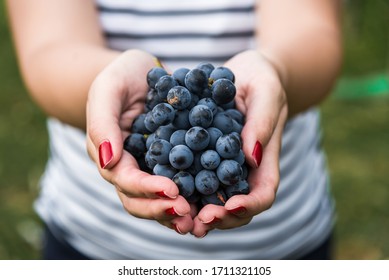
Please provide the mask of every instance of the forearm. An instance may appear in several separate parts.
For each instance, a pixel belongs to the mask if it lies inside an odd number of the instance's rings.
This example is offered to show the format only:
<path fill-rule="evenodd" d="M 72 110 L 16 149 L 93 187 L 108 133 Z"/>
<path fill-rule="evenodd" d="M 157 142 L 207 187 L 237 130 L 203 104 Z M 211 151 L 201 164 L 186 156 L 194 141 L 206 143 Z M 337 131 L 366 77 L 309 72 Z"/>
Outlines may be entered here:
<path fill-rule="evenodd" d="M 340 70 L 342 53 L 339 17 L 339 4 L 334 1 L 300 1 L 299 6 L 293 1 L 264 0 L 261 9 L 261 24 L 259 28 L 261 52 L 274 64 L 280 75 L 287 95 L 289 116 L 292 116 L 304 110 L 321 102 L 329 93 Z"/>
<path fill-rule="evenodd" d="M 26 85 L 31 95 L 37 103 L 48 115 L 59 119 L 64 122 L 80 128 L 85 129 L 86 120 L 85 114 L 86 102 L 89 89 L 92 82 L 100 71 L 120 54 L 119 53 L 96 45 L 71 43 L 69 44 L 49 45 L 36 50 L 21 62 L 21 67 Z"/>

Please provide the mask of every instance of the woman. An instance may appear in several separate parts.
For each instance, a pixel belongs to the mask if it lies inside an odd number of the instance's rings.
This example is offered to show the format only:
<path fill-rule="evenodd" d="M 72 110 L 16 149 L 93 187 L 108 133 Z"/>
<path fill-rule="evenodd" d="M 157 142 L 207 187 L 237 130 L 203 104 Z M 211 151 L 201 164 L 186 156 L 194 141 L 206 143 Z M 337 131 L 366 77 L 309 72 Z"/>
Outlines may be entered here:
<path fill-rule="evenodd" d="M 253 0 L 139 1 L 77 0 L 33 1 L 13 0 L 7 2 L 22 74 L 32 97 L 47 114 L 51 154 L 41 183 L 42 191 L 35 207 L 47 226 L 48 239 L 45 258 L 143 259 L 212 258 L 247 259 L 326 258 L 333 224 L 334 210 L 328 187 L 325 158 L 320 146 L 319 114 L 316 107 L 327 96 L 340 68 L 341 54 L 339 19 L 339 2 L 326 0 L 310 1 Z M 237 90 L 236 104 L 247 119 L 242 132 L 243 150 L 251 168 L 249 180 L 251 188 L 249 195 L 232 197 L 224 207 L 209 205 L 199 211 L 179 195 L 176 185 L 170 179 L 141 172 L 134 158 L 123 150 L 123 141 L 134 118 L 142 112 L 145 95 L 147 91 L 146 74 L 156 63 L 158 57 L 167 69 L 173 70 L 182 66 L 191 68 L 204 61 L 226 66 L 234 72 Z"/>

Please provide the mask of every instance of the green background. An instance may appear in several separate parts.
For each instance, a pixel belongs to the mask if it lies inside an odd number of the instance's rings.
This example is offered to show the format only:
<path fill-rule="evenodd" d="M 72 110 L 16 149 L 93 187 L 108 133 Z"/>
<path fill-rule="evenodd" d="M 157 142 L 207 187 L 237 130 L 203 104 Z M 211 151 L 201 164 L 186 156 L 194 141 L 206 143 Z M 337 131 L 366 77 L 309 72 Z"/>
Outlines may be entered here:
<path fill-rule="evenodd" d="M 323 144 L 327 152 L 331 176 L 332 189 L 338 210 L 335 237 L 336 245 L 335 250 L 337 259 L 389 259 L 389 181 L 388 177 L 389 165 L 389 84 L 388 80 L 389 60 L 389 2 L 381 0 L 371 1 L 354 0 L 344 2 L 343 20 L 344 36 L 344 63 L 341 77 L 332 94 L 322 105 L 322 119 L 324 134 Z M 0 6 L 0 259 L 34 259 L 39 258 L 41 223 L 34 213 L 32 203 L 38 192 L 37 186 L 47 158 L 47 136 L 44 115 L 28 96 L 20 78 L 7 24 L 3 1 Z"/>

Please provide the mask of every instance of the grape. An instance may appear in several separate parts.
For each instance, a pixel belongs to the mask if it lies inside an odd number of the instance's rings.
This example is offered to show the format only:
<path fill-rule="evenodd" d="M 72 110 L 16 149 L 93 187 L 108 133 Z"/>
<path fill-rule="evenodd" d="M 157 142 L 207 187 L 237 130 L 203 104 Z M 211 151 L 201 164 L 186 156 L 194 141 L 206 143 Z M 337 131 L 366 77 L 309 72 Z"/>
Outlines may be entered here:
<path fill-rule="evenodd" d="M 158 123 L 157 125 L 152 114 L 152 111 L 151 111 L 147 113 L 144 119 L 144 124 L 147 130 L 151 132 L 153 132 L 159 127 Z"/>
<path fill-rule="evenodd" d="M 167 102 L 175 108 L 175 109 L 180 110 L 186 109 L 191 103 L 192 94 L 189 91 L 189 90 L 182 86 L 176 86 L 172 88 L 168 91 L 167 98 Z"/>
<path fill-rule="evenodd" d="M 226 104 L 233 101 L 235 97 L 236 93 L 236 88 L 233 82 L 227 79 L 222 78 L 215 81 L 212 85 L 212 97 L 218 105 Z"/>
<path fill-rule="evenodd" d="M 213 114 L 211 110 L 208 106 L 204 105 L 196 105 L 196 106 L 192 108 L 189 114 L 189 121 L 192 126 L 199 126 L 205 128 L 209 127 L 212 123 L 213 119 Z"/>
<path fill-rule="evenodd" d="M 210 136 L 210 140 L 209 142 L 208 149 L 216 149 L 216 143 L 219 137 L 223 135 L 223 134 L 218 128 L 214 127 L 208 127 L 207 130 Z"/>
<path fill-rule="evenodd" d="M 208 195 L 214 193 L 218 189 L 219 185 L 219 181 L 214 171 L 208 170 L 202 170 L 196 175 L 195 180 L 195 186 L 198 192 L 202 194 Z"/>
<path fill-rule="evenodd" d="M 161 67 L 153 67 L 147 74 L 147 82 L 150 88 L 155 89 L 155 86 L 156 84 L 162 76 L 164 76 L 168 74 L 165 69 L 164 69 Z"/>
<path fill-rule="evenodd" d="M 170 179 L 172 179 L 177 172 L 178 171 L 171 166 L 172 165 L 166 164 L 156 164 L 153 169 L 153 173 L 156 175 L 158 175 L 166 177 Z"/>
<path fill-rule="evenodd" d="M 176 173 L 172 179 L 173 181 L 177 186 L 179 190 L 179 194 L 183 196 L 184 198 L 188 198 L 194 194 L 195 190 L 195 182 L 193 177 L 189 172 L 183 171 L 179 171 L 181 172 Z"/>
<path fill-rule="evenodd" d="M 232 133 L 231 134 L 227 134 L 220 137 L 218 139 L 216 143 L 216 150 L 219 154 L 222 157 L 226 159 L 230 159 L 238 156 L 240 152 L 241 148 L 241 142 L 239 137 Z"/>
<path fill-rule="evenodd" d="M 212 111 L 213 115 L 216 115 L 218 112 L 218 107 L 214 100 L 213 99 L 208 97 L 209 98 L 204 98 L 200 99 L 197 103 L 197 105 L 206 105 Z"/>
<path fill-rule="evenodd" d="M 249 187 L 248 182 L 245 180 L 241 180 L 236 184 L 224 187 L 224 191 L 228 198 L 229 198 L 235 195 L 244 194 L 248 194 L 250 190 Z"/>
<path fill-rule="evenodd" d="M 187 89 L 193 93 L 198 95 L 202 94 L 203 90 L 207 88 L 208 88 L 208 79 L 207 75 L 204 71 L 200 69 L 194 68 L 187 73 L 185 77 L 185 85 Z"/>
<path fill-rule="evenodd" d="M 207 77 L 210 77 L 210 75 L 215 68 L 211 63 L 207 62 L 203 62 L 196 66 L 197 69 L 201 69 L 202 70 L 206 73 Z"/>
<path fill-rule="evenodd" d="M 172 145 L 167 141 L 163 139 L 157 139 L 151 144 L 149 149 L 148 152 L 150 153 L 150 157 L 160 164 L 168 164 L 169 162 L 169 153 L 172 148 Z"/>
<path fill-rule="evenodd" d="M 176 129 L 188 129 L 192 126 L 191 125 L 189 121 L 189 110 L 185 109 L 183 110 L 177 110 L 175 114 L 175 117 L 172 123 L 173 125 Z"/>
<path fill-rule="evenodd" d="M 174 146 L 181 145 L 185 145 L 185 135 L 187 131 L 188 130 L 180 129 L 182 130 L 177 130 L 174 132 L 173 133 L 170 138 L 170 143 Z"/>
<path fill-rule="evenodd" d="M 217 176 L 220 181 L 225 185 L 233 185 L 237 183 L 242 179 L 243 171 L 239 163 L 233 160 L 223 160 L 219 165 L 216 171 Z"/>
<path fill-rule="evenodd" d="M 175 111 L 173 107 L 170 104 L 166 103 L 160 103 L 153 108 L 151 112 L 154 123 L 158 125 L 157 126 L 170 124 L 174 119 L 175 115 Z"/>
<path fill-rule="evenodd" d="M 223 134 L 227 134 L 232 132 L 234 127 L 233 122 L 233 120 L 227 113 L 223 112 L 219 112 L 219 113 L 215 115 L 213 121 L 212 126 L 218 128 Z"/>
<path fill-rule="evenodd" d="M 225 192 L 221 189 L 218 189 L 217 191 L 211 194 L 207 195 L 202 195 L 201 200 L 201 201 L 203 205 L 212 204 L 217 205 L 224 206 L 227 200 L 227 196 Z"/>
<path fill-rule="evenodd" d="M 175 130 L 175 128 L 171 125 L 167 125 L 165 126 L 161 126 L 154 132 L 155 136 L 155 139 L 163 139 L 169 141 L 171 136 Z"/>
<path fill-rule="evenodd" d="M 146 135 L 150 133 L 150 132 L 146 127 L 144 123 L 144 122 L 146 115 L 144 112 L 143 114 L 141 114 L 136 118 L 135 119 L 133 123 L 132 122 L 131 131 L 133 133 L 146 134 Z"/>
<path fill-rule="evenodd" d="M 194 126 L 188 130 L 185 136 L 185 142 L 188 147 L 195 151 L 199 151 L 204 149 L 208 146 L 210 139 L 209 134 L 207 130 L 203 128 L 198 126 Z"/>
<path fill-rule="evenodd" d="M 182 170 L 189 168 L 192 164 L 194 159 L 193 152 L 185 145 L 177 145 L 172 148 L 168 156 L 169 161 L 172 166 L 177 169 Z"/>
<path fill-rule="evenodd" d="M 185 86 L 185 78 L 186 74 L 190 71 L 190 69 L 183 67 L 181 68 L 179 68 L 172 73 L 172 77 L 176 80 L 179 85 L 184 86 Z"/>
<path fill-rule="evenodd" d="M 147 150 L 146 147 L 145 143 L 145 139 L 143 135 L 138 133 L 133 133 L 126 137 L 124 141 L 124 149 L 134 156 L 136 158 L 138 158 L 145 154 Z"/>
<path fill-rule="evenodd" d="M 201 154 L 201 163 L 202 167 L 209 170 L 213 170 L 216 169 L 219 165 L 221 160 L 219 155 L 216 151 L 212 150 L 207 150 Z"/>
<path fill-rule="evenodd" d="M 244 115 L 237 109 L 235 101 L 236 90 L 235 83 L 235 76 L 231 70 L 222 66 L 216 67 L 208 62 L 202 62 L 192 69 L 183 67 L 177 69 L 170 74 L 161 67 L 154 67 L 147 74 L 146 80 L 149 87 L 145 97 L 144 111 L 135 118 L 129 130 L 130 134 L 123 142 L 123 149 L 131 153 L 135 158 L 141 170 L 150 174 L 162 176 L 169 178 L 177 185 L 180 194 L 190 203 L 195 203 L 200 208 L 208 204 L 213 204 L 223 206 L 229 198 L 235 195 L 248 194 L 250 190 L 248 182 L 249 169 L 242 148 L 242 140 L 240 135 L 245 121 Z"/>
<path fill-rule="evenodd" d="M 229 80 L 233 82 L 235 82 L 235 77 L 233 73 L 229 68 L 221 66 L 219 66 L 212 71 L 210 75 L 210 79 L 214 81 L 224 78 Z"/>

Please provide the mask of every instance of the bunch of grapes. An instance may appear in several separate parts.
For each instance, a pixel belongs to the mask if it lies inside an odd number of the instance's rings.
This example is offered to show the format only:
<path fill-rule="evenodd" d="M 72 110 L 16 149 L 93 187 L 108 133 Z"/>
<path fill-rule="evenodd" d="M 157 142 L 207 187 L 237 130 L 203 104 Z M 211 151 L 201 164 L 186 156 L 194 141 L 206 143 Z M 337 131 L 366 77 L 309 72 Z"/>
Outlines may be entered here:
<path fill-rule="evenodd" d="M 180 68 L 169 75 L 164 68 L 154 67 L 147 73 L 147 82 L 149 86 L 145 104 L 145 111 L 134 120 L 131 129 L 131 134 L 124 140 L 124 149 L 135 157 L 141 169 L 151 174 L 164 176 L 169 178 L 177 185 L 180 194 L 190 203 L 198 203 L 202 206 L 209 204 L 224 205 L 229 198 L 238 194 L 246 194 L 250 191 L 247 181 L 248 169 L 245 162 L 240 133 L 244 123 L 244 117 L 241 112 L 236 109 L 235 102 L 236 87 L 234 83 L 235 77 L 232 71 L 225 67 L 215 67 L 210 63 L 202 63 L 192 69 Z"/>

